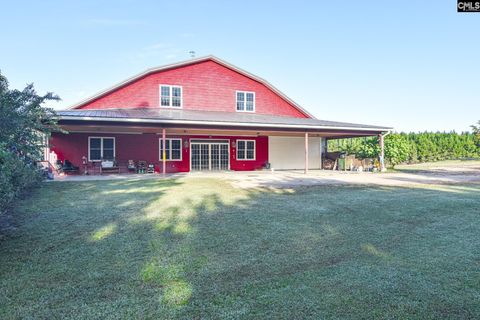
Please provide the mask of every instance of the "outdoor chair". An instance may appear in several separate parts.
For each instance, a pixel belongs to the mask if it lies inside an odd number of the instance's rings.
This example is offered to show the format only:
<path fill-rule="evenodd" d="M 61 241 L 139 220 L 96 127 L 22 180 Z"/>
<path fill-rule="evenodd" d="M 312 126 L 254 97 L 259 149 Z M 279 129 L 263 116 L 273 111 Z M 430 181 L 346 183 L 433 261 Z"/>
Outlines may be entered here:
<path fill-rule="evenodd" d="M 152 174 L 150 173 L 155 173 L 154 164 L 149 164 L 147 169 L 147 173 Z"/>
<path fill-rule="evenodd" d="M 127 166 L 127 170 L 130 172 L 136 172 L 137 168 L 134 160 L 128 160 Z"/>
<path fill-rule="evenodd" d="M 78 173 L 79 171 L 79 167 L 73 165 L 70 161 L 66 159 L 62 164 L 62 161 L 61 160 L 57 160 L 56 164 L 56 168 L 58 172 L 65 173 L 65 174 L 72 173 Z"/>
<path fill-rule="evenodd" d="M 142 174 L 146 173 L 147 166 L 147 162 L 145 161 L 138 161 L 137 173 L 141 173 Z"/>

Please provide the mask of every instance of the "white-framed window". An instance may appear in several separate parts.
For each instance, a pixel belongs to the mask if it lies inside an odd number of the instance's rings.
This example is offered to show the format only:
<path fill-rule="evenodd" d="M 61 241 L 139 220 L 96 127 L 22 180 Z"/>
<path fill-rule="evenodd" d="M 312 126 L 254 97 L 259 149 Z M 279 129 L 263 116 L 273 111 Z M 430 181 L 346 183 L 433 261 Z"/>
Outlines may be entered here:
<path fill-rule="evenodd" d="M 182 159 L 182 139 L 180 138 L 167 138 L 166 141 L 166 160 L 173 161 L 181 161 Z M 161 138 L 158 140 L 160 141 L 159 146 L 160 146 L 159 151 L 159 160 L 163 162 L 163 139 Z"/>
<path fill-rule="evenodd" d="M 236 92 L 236 111 L 239 112 L 255 112 L 255 92 L 237 91 Z"/>
<path fill-rule="evenodd" d="M 160 105 L 161 107 L 170 108 L 182 108 L 183 103 L 182 94 L 182 88 L 181 86 L 169 85 L 160 85 Z"/>
<path fill-rule="evenodd" d="M 115 137 L 88 137 L 88 160 L 93 162 L 97 161 L 106 160 L 114 160 L 115 156 Z"/>
<path fill-rule="evenodd" d="M 256 158 L 256 147 L 255 149 L 256 141 L 254 140 L 237 140 L 237 145 L 236 143 L 237 151 L 237 160 L 255 160 Z"/>

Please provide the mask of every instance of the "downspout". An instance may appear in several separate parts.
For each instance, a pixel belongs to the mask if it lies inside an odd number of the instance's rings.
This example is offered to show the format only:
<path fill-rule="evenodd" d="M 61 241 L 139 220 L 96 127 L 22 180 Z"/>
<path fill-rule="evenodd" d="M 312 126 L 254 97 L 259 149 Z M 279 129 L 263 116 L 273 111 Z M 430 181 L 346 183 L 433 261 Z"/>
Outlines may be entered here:
<path fill-rule="evenodd" d="M 380 171 L 383 172 L 387 171 L 386 166 L 385 168 L 384 147 L 384 138 L 390 134 L 391 132 L 392 131 L 388 131 L 384 134 L 379 134 L 379 141 L 381 150 L 380 151 L 379 161 L 380 163 Z"/>
<path fill-rule="evenodd" d="M 305 142 L 304 140 L 305 146 L 305 157 L 304 162 L 305 160 L 304 167 L 304 173 L 307 174 L 308 174 L 309 165 L 308 160 L 309 155 L 308 150 L 309 149 L 308 142 L 309 136 L 308 132 L 305 132 Z"/>

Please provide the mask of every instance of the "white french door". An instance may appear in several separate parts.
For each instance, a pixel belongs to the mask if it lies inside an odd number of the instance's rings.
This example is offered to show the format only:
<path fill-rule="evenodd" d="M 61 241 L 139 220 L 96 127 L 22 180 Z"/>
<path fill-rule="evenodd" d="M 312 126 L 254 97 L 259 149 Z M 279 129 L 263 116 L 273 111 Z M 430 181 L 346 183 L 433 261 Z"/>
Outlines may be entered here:
<path fill-rule="evenodd" d="M 229 170 L 229 144 L 228 140 L 213 141 L 203 140 L 191 140 L 190 147 L 190 155 L 191 171 L 218 171 Z"/>

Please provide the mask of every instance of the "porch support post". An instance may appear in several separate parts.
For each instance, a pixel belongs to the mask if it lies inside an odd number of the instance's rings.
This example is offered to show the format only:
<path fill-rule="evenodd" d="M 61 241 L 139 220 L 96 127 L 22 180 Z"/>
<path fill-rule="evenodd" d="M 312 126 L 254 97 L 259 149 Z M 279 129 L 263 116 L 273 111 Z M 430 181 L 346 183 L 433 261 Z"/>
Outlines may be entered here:
<path fill-rule="evenodd" d="M 320 148 L 321 153 L 320 158 L 320 168 L 323 169 L 324 169 L 323 165 L 325 158 L 326 160 L 326 155 L 328 151 L 327 148 L 328 144 L 327 139 L 326 137 L 321 137 Z"/>
<path fill-rule="evenodd" d="M 379 159 L 380 165 L 380 169 L 382 172 L 385 171 L 384 156 L 384 136 L 381 134 L 378 135 L 380 147 L 380 155 Z"/>
<path fill-rule="evenodd" d="M 163 147 L 162 154 L 162 174 L 165 175 L 166 171 L 166 130 L 164 127 L 162 130 L 162 143 Z"/>
<path fill-rule="evenodd" d="M 308 172 L 308 132 L 305 132 L 305 168 L 304 173 L 307 174 Z"/>

